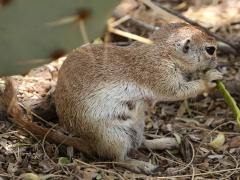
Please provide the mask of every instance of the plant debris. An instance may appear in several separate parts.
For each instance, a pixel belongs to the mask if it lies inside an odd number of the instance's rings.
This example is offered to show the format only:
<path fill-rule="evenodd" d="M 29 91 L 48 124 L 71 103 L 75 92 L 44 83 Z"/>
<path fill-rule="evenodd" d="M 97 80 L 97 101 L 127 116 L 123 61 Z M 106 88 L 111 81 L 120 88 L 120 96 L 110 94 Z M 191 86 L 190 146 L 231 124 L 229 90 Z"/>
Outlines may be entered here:
<path fill-rule="evenodd" d="M 0 179 L 29 179 L 33 180 L 38 179 L 143 179 L 154 177 L 161 179 L 204 179 L 240 179 L 240 130 L 236 123 L 234 115 L 228 107 L 220 93 L 216 90 L 207 95 L 203 95 L 183 102 L 159 102 L 153 112 L 150 119 L 146 120 L 145 137 L 151 139 L 166 137 L 175 138 L 180 144 L 178 148 L 171 150 L 148 150 L 140 149 L 130 155 L 140 160 L 149 161 L 160 166 L 159 170 L 154 175 L 136 174 L 117 166 L 117 162 L 108 162 L 84 155 L 79 151 L 64 143 L 56 144 L 47 139 L 47 134 L 42 139 L 17 125 L 4 111 L 4 107 L 0 106 Z M 47 65 L 34 69 L 24 76 L 12 76 L 17 92 L 18 103 L 27 118 L 32 117 L 32 121 L 41 127 L 52 129 L 70 137 L 72 136 L 59 125 L 54 106 L 53 100 L 54 88 L 56 84 L 58 71 L 65 58 L 61 58 Z M 154 5 L 160 5 L 166 8 L 171 9 L 183 14 L 220 36 L 228 39 L 232 43 L 240 45 L 240 23 L 235 20 L 240 13 L 240 3 L 236 0 L 210 0 L 199 1 L 185 0 L 177 1 L 153 0 Z M 145 4 L 148 1 L 123 0 L 122 5 L 123 11 L 119 12 L 119 7 L 115 10 L 112 23 L 127 15 L 130 17 L 121 22 L 115 23 L 114 29 L 147 38 L 149 33 L 155 28 L 171 21 L 175 18 L 171 16 L 171 20 L 161 17 L 161 13 Z M 240 62 L 240 57 L 230 52 L 226 53 L 222 49 L 219 53 L 219 68 L 224 74 L 224 84 L 239 105 L 240 99 Z M 118 45 L 126 45 L 132 42 L 131 36 L 126 38 L 107 31 L 102 38 L 103 42 L 114 43 Z M 225 15 L 221 9 L 225 6 L 231 9 Z M 4 88 L 4 83 L 0 82 L 0 89 Z M 230 12 L 238 12 L 234 16 Z M 209 7 L 215 10 L 210 12 Z M 206 15 L 211 12 L 211 16 Z"/>

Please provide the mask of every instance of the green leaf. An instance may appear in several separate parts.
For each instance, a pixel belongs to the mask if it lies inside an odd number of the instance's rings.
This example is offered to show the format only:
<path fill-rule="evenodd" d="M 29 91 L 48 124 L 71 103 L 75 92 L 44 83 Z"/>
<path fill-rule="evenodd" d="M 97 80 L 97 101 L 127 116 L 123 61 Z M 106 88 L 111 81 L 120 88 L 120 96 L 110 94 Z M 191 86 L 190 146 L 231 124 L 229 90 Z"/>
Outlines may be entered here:
<path fill-rule="evenodd" d="M 94 178 L 97 180 L 102 180 L 103 178 L 101 174 L 99 174 Z"/>
<path fill-rule="evenodd" d="M 98 37 L 99 38 L 96 38 L 93 42 L 93 44 L 103 44 L 103 40 L 102 39 Z"/>
<path fill-rule="evenodd" d="M 58 162 L 59 165 L 63 166 L 71 163 L 71 161 L 66 157 L 59 157 Z"/>

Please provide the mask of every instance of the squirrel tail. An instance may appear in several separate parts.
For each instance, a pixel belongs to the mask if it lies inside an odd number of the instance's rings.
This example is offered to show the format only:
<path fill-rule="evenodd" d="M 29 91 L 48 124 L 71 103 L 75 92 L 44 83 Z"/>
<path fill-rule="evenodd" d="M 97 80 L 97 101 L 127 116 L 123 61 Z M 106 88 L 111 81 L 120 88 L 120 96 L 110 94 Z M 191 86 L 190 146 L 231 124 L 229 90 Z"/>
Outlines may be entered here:
<path fill-rule="evenodd" d="M 45 138 L 56 143 L 63 144 L 70 146 L 72 146 L 82 152 L 88 154 L 91 152 L 88 146 L 86 146 L 86 142 L 81 139 L 82 138 L 74 137 L 70 137 L 52 128 L 47 128 L 40 126 L 33 122 L 31 117 L 25 115 L 17 100 L 17 94 L 13 84 L 10 78 L 3 78 L 5 79 L 0 79 L 0 105 L 3 106 L 4 110 L 11 116 L 14 122 L 24 129 L 36 136 L 43 139 Z"/>

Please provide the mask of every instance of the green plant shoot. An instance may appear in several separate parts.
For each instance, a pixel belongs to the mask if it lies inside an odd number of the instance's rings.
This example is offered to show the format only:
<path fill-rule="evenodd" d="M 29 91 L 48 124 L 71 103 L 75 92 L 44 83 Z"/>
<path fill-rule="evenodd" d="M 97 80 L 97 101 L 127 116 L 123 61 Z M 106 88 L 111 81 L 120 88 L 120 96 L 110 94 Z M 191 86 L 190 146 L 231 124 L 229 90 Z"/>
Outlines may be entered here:
<path fill-rule="evenodd" d="M 220 92 L 224 98 L 226 102 L 235 115 L 236 117 L 237 123 L 239 126 L 240 128 L 240 112 L 239 107 L 238 107 L 236 102 L 234 98 L 233 98 L 225 87 L 223 83 L 221 81 L 217 81 L 217 87 Z"/>

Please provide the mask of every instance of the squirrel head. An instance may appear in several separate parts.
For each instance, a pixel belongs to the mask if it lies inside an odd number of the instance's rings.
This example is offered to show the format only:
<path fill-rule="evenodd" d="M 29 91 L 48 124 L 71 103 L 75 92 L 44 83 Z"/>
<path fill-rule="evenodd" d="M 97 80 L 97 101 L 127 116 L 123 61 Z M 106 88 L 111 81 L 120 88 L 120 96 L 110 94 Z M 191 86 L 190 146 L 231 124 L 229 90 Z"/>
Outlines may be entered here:
<path fill-rule="evenodd" d="M 186 72 L 193 72 L 199 70 L 204 70 L 210 68 L 215 68 L 217 64 L 216 61 L 216 51 L 217 49 L 216 40 L 208 35 L 203 31 L 191 25 L 184 23 L 174 23 L 165 26 L 154 32 L 150 38 L 157 47 L 158 45 L 165 50 L 166 54 L 168 54 L 172 61 L 181 69 Z"/>

